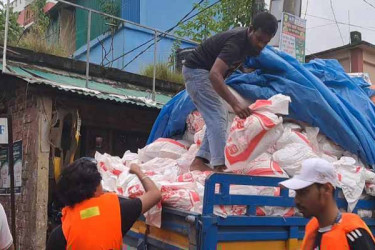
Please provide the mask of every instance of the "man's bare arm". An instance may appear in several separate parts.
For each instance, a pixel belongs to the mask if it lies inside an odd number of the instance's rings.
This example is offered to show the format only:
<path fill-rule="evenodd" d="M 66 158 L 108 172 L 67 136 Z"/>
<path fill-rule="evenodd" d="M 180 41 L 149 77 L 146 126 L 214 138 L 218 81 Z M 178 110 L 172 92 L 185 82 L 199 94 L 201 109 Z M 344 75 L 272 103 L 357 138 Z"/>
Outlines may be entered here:
<path fill-rule="evenodd" d="M 246 104 L 241 104 L 231 92 L 228 88 L 224 81 L 224 76 L 229 68 L 227 64 L 221 59 L 217 58 L 212 68 L 211 68 L 209 77 L 215 91 L 232 107 L 236 115 L 237 115 L 242 119 L 243 119 L 251 115 L 251 111 L 248 106 L 244 105 Z"/>
<path fill-rule="evenodd" d="M 144 174 L 140 168 L 138 164 L 131 164 L 129 173 L 135 174 L 140 180 L 145 190 L 145 194 L 144 194 L 138 198 L 142 201 L 142 214 L 146 212 L 159 202 L 161 199 L 161 193 L 158 188 L 152 180 Z"/>

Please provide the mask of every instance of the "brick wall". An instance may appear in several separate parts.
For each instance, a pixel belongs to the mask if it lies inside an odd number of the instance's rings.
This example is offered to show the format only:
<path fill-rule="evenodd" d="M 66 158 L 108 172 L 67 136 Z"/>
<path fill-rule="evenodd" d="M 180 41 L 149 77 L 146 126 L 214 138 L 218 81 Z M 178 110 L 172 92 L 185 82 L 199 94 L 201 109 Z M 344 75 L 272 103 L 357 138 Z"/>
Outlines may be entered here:
<path fill-rule="evenodd" d="M 36 228 L 36 203 L 37 163 L 37 153 L 38 123 L 38 109 L 37 100 L 38 96 L 28 90 L 26 84 L 21 84 L 12 91 L 6 90 L 6 97 L 9 101 L 7 103 L 13 119 L 13 137 L 14 141 L 23 140 L 23 159 L 22 182 L 21 194 L 16 196 L 16 219 L 17 249 L 38 249 L 37 242 L 40 234 Z M 11 216 L 10 196 L 0 196 L 0 201 L 3 205 L 7 214 L 9 224 L 11 224 Z M 0 90 L 0 96 L 3 96 L 5 90 Z"/>

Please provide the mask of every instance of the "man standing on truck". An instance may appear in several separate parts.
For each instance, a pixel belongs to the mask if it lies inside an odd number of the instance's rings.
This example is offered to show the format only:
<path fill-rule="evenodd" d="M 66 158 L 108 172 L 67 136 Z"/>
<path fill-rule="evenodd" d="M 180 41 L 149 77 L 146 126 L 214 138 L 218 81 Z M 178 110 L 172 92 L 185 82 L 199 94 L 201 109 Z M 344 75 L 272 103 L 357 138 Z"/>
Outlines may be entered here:
<path fill-rule="evenodd" d="M 227 135 L 227 120 L 228 112 L 225 105 L 224 100 L 232 107 L 236 115 L 243 119 L 251 115 L 251 111 L 247 105 L 240 103 L 230 91 L 223 80 L 232 73 L 235 69 L 239 68 L 247 57 L 251 57 L 258 56 L 263 49 L 270 41 L 277 31 L 278 25 L 277 20 L 271 13 L 263 12 L 255 16 L 250 26 L 242 28 L 237 28 L 221 33 L 214 35 L 206 40 L 187 56 L 182 70 L 186 86 L 186 90 L 205 121 L 207 129 L 200 149 L 190 167 L 190 170 L 213 170 L 205 164 L 210 162 L 213 167 L 218 171 L 225 169 L 225 164 L 224 151 Z"/>
<path fill-rule="evenodd" d="M 97 168 L 96 160 L 92 158 L 82 158 L 77 160 L 63 170 L 59 181 L 57 185 L 57 191 L 61 201 L 65 206 L 62 211 L 62 225 L 56 228 L 50 235 L 47 245 L 47 250 L 78 249 L 122 249 L 122 241 L 123 237 L 132 226 L 139 216 L 149 210 L 161 200 L 161 194 L 159 190 L 152 180 L 142 172 L 138 165 L 132 164 L 129 172 L 135 174 L 140 180 L 145 190 L 144 194 L 138 198 L 129 200 L 118 197 L 115 193 L 104 193 L 101 183 L 101 176 Z"/>
<path fill-rule="evenodd" d="M 335 189 L 337 185 L 337 176 L 333 165 L 325 160 L 316 158 L 303 161 L 300 174 L 286 181 L 280 182 L 280 185 L 296 191 L 295 202 L 297 207 L 304 217 L 308 218 L 312 218 L 307 225 L 305 231 L 305 236 L 302 243 L 301 250 L 307 250 L 334 249 L 340 250 L 359 249 L 364 250 L 375 249 L 375 240 L 371 232 L 365 223 L 358 215 L 350 213 L 341 213 L 338 208 L 334 196 Z"/>

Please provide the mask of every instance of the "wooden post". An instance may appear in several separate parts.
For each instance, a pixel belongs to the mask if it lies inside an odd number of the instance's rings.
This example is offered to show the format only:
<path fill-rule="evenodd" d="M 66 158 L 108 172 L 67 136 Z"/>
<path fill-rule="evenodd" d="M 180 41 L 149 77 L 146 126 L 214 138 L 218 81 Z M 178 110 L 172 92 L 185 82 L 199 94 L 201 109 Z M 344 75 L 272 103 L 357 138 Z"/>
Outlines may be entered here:
<path fill-rule="evenodd" d="M 48 187 L 49 165 L 50 143 L 49 145 L 50 127 L 50 123 L 52 116 L 52 100 L 47 97 L 40 97 L 37 104 L 38 110 L 38 137 L 36 140 L 37 163 L 36 174 L 36 219 L 35 217 L 36 223 L 36 233 L 35 245 L 36 249 L 45 249 L 46 240 L 47 224 L 48 217 L 47 213 L 48 209 Z"/>
<path fill-rule="evenodd" d="M 13 237 L 13 243 L 16 249 L 17 245 L 16 224 L 16 218 L 15 197 L 15 193 L 14 186 L 15 188 L 14 171 L 14 163 L 13 142 L 13 133 L 12 116 L 9 111 L 7 120 L 8 128 L 8 168 L 10 176 L 11 204 L 11 221 L 12 227 L 11 229 Z"/>

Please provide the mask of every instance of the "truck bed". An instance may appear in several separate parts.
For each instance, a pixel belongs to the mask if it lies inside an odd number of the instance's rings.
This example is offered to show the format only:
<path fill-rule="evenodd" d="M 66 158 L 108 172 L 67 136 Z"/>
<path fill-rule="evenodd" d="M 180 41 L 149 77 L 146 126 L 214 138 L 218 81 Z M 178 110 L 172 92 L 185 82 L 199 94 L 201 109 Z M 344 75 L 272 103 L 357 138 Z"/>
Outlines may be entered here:
<path fill-rule="evenodd" d="M 295 216 L 291 217 L 261 216 L 256 216 L 256 207 L 263 206 L 295 207 L 294 202 L 287 189 L 282 189 L 279 197 L 251 195 L 236 195 L 230 194 L 230 185 L 272 186 L 277 187 L 282 178 L 266 177 L 255 177 L 240 175 L 214 173 L 206 180 L 202 214 L 193 213 L 167 207 L 163 207 L 161 229 L 144 224 L 144 218 L 139 219 L 124 238 L 125 244 L 131 249 L 201 249 L 205 250 L 214 249 L 273 249 L 298 249 L 304 234 L 304 228 L 308 220 L 302 217 Z M 244 205 L 248 208 L 245 216 L 227 216 L 226 218 L 214 215 L 213 211 L 215 205 Z M 355 213 L 358 209 L 375 210 L 375 199 L 359 201 L 354 211 Z M 375 231 L 375 218 L 365 218 L 364 220 L 373 232 Z M 336 192 L 336 198 L 339 208 L 346 208 L 347 204 L 345 200 L 337 197 L 338 192 Z M 215 193 L 216 185 L 220 185 L 220 193 Z"/>

